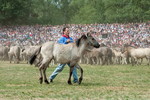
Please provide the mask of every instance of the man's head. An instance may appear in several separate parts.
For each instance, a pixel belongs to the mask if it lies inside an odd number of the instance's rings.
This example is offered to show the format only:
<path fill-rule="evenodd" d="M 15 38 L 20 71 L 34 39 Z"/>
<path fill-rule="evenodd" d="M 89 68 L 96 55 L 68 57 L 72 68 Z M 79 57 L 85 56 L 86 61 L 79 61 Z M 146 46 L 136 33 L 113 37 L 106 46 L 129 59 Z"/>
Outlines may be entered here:
<path fill-rule="evenodd" d="M 69 28 L 68 27 L 64 27 L 63 30 L 63 34 L 69 36 Z"/>

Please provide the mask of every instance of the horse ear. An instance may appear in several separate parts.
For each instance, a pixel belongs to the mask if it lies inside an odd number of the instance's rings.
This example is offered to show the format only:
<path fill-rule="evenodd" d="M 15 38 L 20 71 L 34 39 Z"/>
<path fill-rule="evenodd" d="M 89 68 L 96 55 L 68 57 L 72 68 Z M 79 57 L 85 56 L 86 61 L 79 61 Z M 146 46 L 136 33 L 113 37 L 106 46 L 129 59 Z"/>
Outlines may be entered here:
<path fill-rule="evenodd" d="M 86 35 L 82 35 L 80 39 L 87 39 L 87 36 Z"/>
<path fill-rule="evenodd" d="M 76 42 L 77 47 L 79 47 L 81 39 L 87 39 L 87 36 L 85 34 L 80 37 L 82 38 L 79 38 Z"/>
<path fill-rule="evenodd" d="M 91 33 L 89 32 L 88 31 L 87 36 L 91 36 Z"/>
<path fill-rule="evenodd" d="M 124 44 L 124 47 L 128 47 L 129 45 L 128 44 Z"/>
<path fill-rule="evenodd" d="M 80 40 L 82 39 L 77 39 L 76 44 L 76 45 L 78 48 L 80 44 Z"/>
<path fill-rule="evenodd" d="M 25 49 L 20 50 L 23 52 Z"/>

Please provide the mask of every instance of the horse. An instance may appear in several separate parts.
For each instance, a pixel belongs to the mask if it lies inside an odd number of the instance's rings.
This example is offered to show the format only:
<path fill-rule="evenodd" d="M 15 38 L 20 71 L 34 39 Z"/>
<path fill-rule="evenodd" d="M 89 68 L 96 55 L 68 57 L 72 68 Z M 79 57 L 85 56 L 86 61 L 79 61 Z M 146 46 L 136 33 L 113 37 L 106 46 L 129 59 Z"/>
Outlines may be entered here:
<path fill-rule="evenodd" d="M 20 47 L 18 46 L 11 46 L 9 52 L 8 52 L 10 64 L 14 56 L 14 63 L 19 63 L 20 59 Z"/>
<path fill-rule="evenodd" d="M 85 64 L 92 64 L 90 65 L 95 64 L 99 65 L 100 63 L 100 59 L 102 56 L 102 54 L 99 50 L 99 48 L 95 48 L 85 53 L 84 58 L 85 60 L 86 58 L 87 63 Z"/>
<path fill-rule="evenodd" d="M 40 47 L 38 46 L 25 46 L 21 51 L 20 55 L 21 55 L 22 60 L 27 61 L 28 64 L 28 60 L 31 54 L 32 55 L 37 49 L 38 48 Z"/>
<path fill-rule="evenodd" d="M 127 51 L 125 51 L 125 52 L 121 54 L 122 60 L 122 64 L 127 64 Z"/>
<path fill-rule="evenodd" d="M 8 60 L 9 57 L 8 56 L 9 47 L 5 46 L 0 46 L 0 60 L 4 60 L 4 61 Z"/>
<path fill-rule="evenodd" d="M 99 49 L 98 47 L 98 51 L 102 54 L 100 56 L 102 61 L 102 65 L 108 64 L 106 65 L 111 64 L 112 64 L 112 59 L 113 53 L 111 49 L 112 48 L 106 47 L 100 47 Z"/>
<path fill-rule="evenodd" d="M 124 52 L 126 51 L 128 56 L 129 55 L 131 58 L 132 66 L 136 64 L 137 66 L 138 62 L 138 59 L 146 58 L 148 61 L 148 65 L 150 65 L 150 48 L 135 48 L 131 46 L 125 45 L 123 49 L 123 53 Z"/>
<path fill-rule="evenodd" d="M 112 58 L 113 54 L 112 50 L 108 47 L 104 46 L 101 47 L 101 44 L 100 47 L 101 48 L 95 48 L 91 50 L 90 50 L 87 52 L 86 53 L 84 59 L 88 59 L 86 60 L 87 62 L 87 64 L 102 64 L 100 65 L 108 64 L 106 65 L 111 64 L 112 64 Z"/>
<path fill-rule="evenodd" d="M 83 77 L 83 70 L 79 64 L 78 63 L 81 57 L 84 53 L 86 50 L 91 49 L 95 47 L 95 48 L 99 48 L 100 45 L 99 44 L 92 36 L 90 32 L 86 34 L 88 35 L 82 35 L 75 43 L 63 44 L 59 44 L 53 41 L 50 41 L 45 43 L 38 49 L 36 51 L 30 58 L 29 63 L 32 65 L 36 59 L 36 58 L 38 59 L 38 55 L 41 55 L 42 57 L 42 59 L 38 60 L 39 62 L 37 65 L 39 67 L 40 75 L 40 79 L 39 77 L 40 83 L 41 85 L 44 77 L 45 84 L 49 84 L 46 77 L 46 70 L 49 65 L 49 64 L 52 60 L 53 59 L 57 62 L 61 64 L 66 64 L 66 63 L 70 64 L 70 69 L 68 81 L 68 84 L 72 85 L 71 80 L 72 72 L 75 65 L 79 70 L 80 68 L 81 75 L 79 79 L 78 85 L 79 84 L 81 84 Z"/>
<path fill-rule="evenodd" d="M 114 63 L 119 64 L 121 63 L 121 53 L 122 55 L 121 51 L 118 50 L 114 48 L 112 48 L 112 52 L 114 53 Z"/>

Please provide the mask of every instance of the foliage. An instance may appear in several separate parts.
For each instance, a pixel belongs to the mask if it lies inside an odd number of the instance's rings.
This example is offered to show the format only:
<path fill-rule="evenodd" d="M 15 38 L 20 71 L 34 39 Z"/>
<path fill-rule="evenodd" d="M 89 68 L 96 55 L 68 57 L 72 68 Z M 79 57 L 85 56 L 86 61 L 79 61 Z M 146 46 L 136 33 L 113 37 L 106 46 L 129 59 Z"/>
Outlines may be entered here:
<path fill-rule="evenodd" d="M 30 16 L 31 11 L 32 12 L 30 7 L 31 3 L 31 0 L 27 0 L 23 1 L 19 0 L 1 0 L 0 3 L 0 23 L 3 24 L 11 24 L 13 21 L 15 25 L 15 23 L 18 23 L 19 24 L 23 22 L 24 23 L 26 24 L 26 22 Z"/>
<path fill-rule="evenodd" d="M 141 22 L 145 22 L 150 20 L 150 1 L 148 0 L 22 0 L 0 0 L 0 25 L 9 24 L 15 25 L 13 24 L 49 24 L 54 25 L 61 24 L 65 24 L 69 23 L 74 24 L 74 23 L 79 24 L 101 23 L 120 23 Z"/>
<path fill-rule="evenodd" d="M 83 7 L 79 10 L 79 13 L 78 11 L 74 17 L 73 15 L 73 18 L 71 20 L 72 23 L 79 24 L 85 24 L 96 23 L 97 22 L 96 18 L 99 16 L 96 16 L 96 10 L 94 7 L 93 9 L 91 5 L 87 5 Z"/>

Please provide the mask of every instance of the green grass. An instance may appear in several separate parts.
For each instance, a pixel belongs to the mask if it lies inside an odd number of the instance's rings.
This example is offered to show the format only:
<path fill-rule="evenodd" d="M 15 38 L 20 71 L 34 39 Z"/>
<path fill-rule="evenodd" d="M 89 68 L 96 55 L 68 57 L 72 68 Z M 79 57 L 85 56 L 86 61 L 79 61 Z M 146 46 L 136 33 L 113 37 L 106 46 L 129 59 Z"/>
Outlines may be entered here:
<path fill-rule="evenodd" d="M 38 77 L 39 79 L 39 71 L 36 67 L 25 64 L 10 64 L 7 62 L 0 62 L 0 100 L 69 100 L 122 100 L 150 100 L 150 66 L 143 65 L 134 67 L 130 65 L 117 65 L 101 66 L 81 65 L 84 71 L 84 77 L 83 81 L 80 86 L 79 84 L 68 85 L 67 83 L 69 72 L 69 67 L 66 66 L 62 72 L 55 78 L 54 82 L 47 85 L 48 84 L 39 84 Z M 49 76 L 55 68 L 55 66 L 51 67 L 49 67 L 47 71 L 47 77 L 50 77 Z"/>

